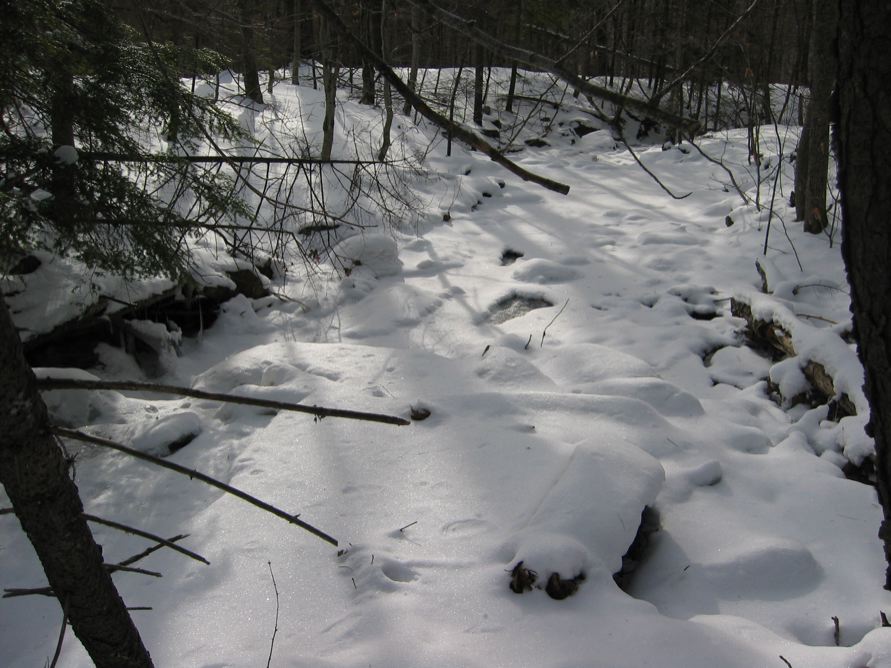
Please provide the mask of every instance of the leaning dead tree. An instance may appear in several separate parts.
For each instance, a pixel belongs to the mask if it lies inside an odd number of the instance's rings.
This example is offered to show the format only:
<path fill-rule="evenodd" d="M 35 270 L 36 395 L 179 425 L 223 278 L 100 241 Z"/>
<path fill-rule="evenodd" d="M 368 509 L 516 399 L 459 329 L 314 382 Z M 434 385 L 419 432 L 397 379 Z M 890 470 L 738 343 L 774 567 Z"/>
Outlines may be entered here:
<path fill-rule="evenodd" d="M 312 0 L 315 9 L 328 20 L 332 28 L 336 30 L 357 49 L 362 56 L 372 63 L 381 74 L 411 105 L 421 115 L 469 146 L 482 152 L 495 162 L 524 180 L 538 184 L 550 190 L 564 194 L 569 193 L 569 186 L 529 171 L 510 160 L 475 133 L 436 112 L 400 78 L 383 58 L 363 43 L 348 27 L 338 14 L 323 0 Z"/>

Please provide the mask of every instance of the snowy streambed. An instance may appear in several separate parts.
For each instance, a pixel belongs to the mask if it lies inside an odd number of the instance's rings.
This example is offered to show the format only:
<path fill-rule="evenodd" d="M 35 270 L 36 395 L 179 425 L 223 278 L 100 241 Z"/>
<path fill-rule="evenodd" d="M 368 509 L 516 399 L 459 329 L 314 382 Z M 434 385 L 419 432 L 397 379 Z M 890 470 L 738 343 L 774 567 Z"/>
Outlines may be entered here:
<path fill-rule="evenodd" d="M 192 399 L 163 400 L 105 392 L 88 399 L 58 392 L 46 397 L 58 416 L 152 451 L 173 433 L 198 433 L 194 440 L 170 457 L 267 500 L 338 538 L 338 549 L 230 497 L 116 454 L 80 452 L 76 477 L 88 510 L 166 536 L 189 533 L 183 544 L 210 559 L 208 567 L 161 550 L 140 564 L 165 574 L 162 580 L 121 573 L 115 577 L 127 604 L 154 608 L 133 613 L 157 666 L 257 666 L 266 662 L 277 610 L 270 565 L 280 597 L 273 666 L 741 666 L 818 666 L 891 666 L 891 630 L 880 628 L 879 610 L 891 611 L 891 594 L 881 589 L 883 559 L 876 533 L 882 516 L 873 490 L 841 475 L 845 432 L 804 407 L 782 411 L 767 395 L 768 361 L 745 347 L 728 307 L 733 293 L 758 290 L 754 263 L 764 239 L 765 218 L 725 189 L 721 170 L 692 152 L 642 150 L 643 162 L 686 200 L 671 200 L 622 152 L 595 135 L 520 154 L 522 165 L 572 185 L 567 198 L 522 183 L 472 153 L 430 159 L 431 178 L 417 187 L 431 209 L 414 233 L 370 234 L 340 250 L 358 260 L 348 277 L 293 278 L 277 288 L 295 302 L 232 300 L 200 341 L 189 342 L 166 380 L 209 390 L 409 416 L 411 406 L 429 409 L 430 418 L 399 427 L 219 405 Z M 5 666 L 34 666 L 51 656 L 61 615 L 55 600 L 32 597 L 0 602 L 0 652 Z M 788 228 L 805 270 L 799 271 L 787 239 L 775 232 L 770 257 L 787 275 L 845 285 L 838 247 Z M 0 525 L 3 586 L 38 586 L 43 576 L 23 535 L 9 518 Z M 658 509 L 661 525 L 626 594 L 613 581 L 647 504 Z M 558 602 L 537 587 L 519 596 L 507 587 L 517 562 L 536 572 L 542 588 L 549 574 L 586 575 L 576 594 Z M 844 293 L 813 289 L 799 298 L 808 311 L 839 322 L 847 317 Z M 96 528 L 108 561 L 122 559 L 144 547 L 139 540 Z M 740 166 L 746 162 L 744 133 L 702 141 Z M 60 665 L 89 665 L 75 640 L 67 638 Z M 131 375 L 128 362 L 107 349 L 105 376 Z"/>

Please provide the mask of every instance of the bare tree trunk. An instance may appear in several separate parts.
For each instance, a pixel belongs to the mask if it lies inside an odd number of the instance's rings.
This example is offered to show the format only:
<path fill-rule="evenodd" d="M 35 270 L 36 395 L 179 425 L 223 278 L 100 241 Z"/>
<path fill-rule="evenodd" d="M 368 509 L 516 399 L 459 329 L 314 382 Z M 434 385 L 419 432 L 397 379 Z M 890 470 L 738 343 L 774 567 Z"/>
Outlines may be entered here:
<path fill-rule="evenodd" d="M 291 83 L 294 85 L 299 85 L 299 74 L 302 52 L 302 0 L 293 0 L 293 12 L 294 16 L 293 23 L 293 47 L 292 62 Z"/>
<path fill-rule="evenodd" d="M 478 126 L 482 125 L 484 99 L 484 79 L 485 69 L 483 64 L 484 54 L 484 50 L 478 44 L 474 50 L 474 86 L 473 109 L 472 116 L 474 124 Z"/>
<path fill-rule="evenodd" d="M 376 23 L 371 5 L 371 0 L 363 0 L 360 4 L 360 16 L 361 30 L 364 34 L 369 48 L 381 52 L 376 46 L 380 37 L 379 31 L 375 30 Z M 362 90 L 359 102 L 366 105 L 374 105 L 376 96 L 375 85 L 376 78 L 374 64 L 366 58 L 362 59 Z"/>
<path fill-rule="evenodd" d="M 878 494 L 884 513 L 884 521 L 879 532 L 888 564 L 884 587 L 891 590 L 891 330 L 888 325 L 888 315 L 891 310 L 891 276 L 888 272 L 888 259 L 891 255 L 891 228 L 888 224 L 888 213 L 891 209 L 891 126 L 886 119 L 891 100 L 888 83 L 891 72 L 891 62 L 887 50 L 887 37 L 891 29 L 891 7 L 886 0 L 861 0 L 857 2 L 841 2 L 838 37 L 839 53 L 839 113 L 837 128 L 839 152 L 839 181 L 844 219 L 842 249 L 851 288 L 853 321 L 858 340 L 858 353 L 865 369 L 865 388 L 870 407 L 870 423 L 867 429 L 875 439 Z"/>
<path fill-rule="evenodd" d="M 804 230 L 819 235 L 828 225 L 826 210 L 826 193 L 828 181 L 830 101 L 836 70 L 834 47 L 838 9 L 836 0 L 813 0 L 813 18 L 809 56 L 809 64 L 811 93 L 805 121 L 805 130 L 799 143 L 799 158 L 805 158 L 802 167 L 796 171 L 796 213 L 804 222 Z"/>
<path fill-rule="evenodd" d="M 416 92 L 421 48 L 421 10 L 412 4 L 411 13 L 411 58 L 408 82 L 408 86 L 412 92 Z M 403 113 L 407 115 L 411 110 L 411 102 L 406 98 L 403 108 Z"/>
<path fill-rule="evenodd" d="M 392 99 L 391 83 L 386 79 L 384 79 L 383 90 L 383 94 L 385 110 L 385 119 L 382 131 L 382 143 L 377 157 L 379 161 L 383 162 L 386 158 L 391 142 L 391 131 L 394 115 Z M 387 15 L 386 10 L 386 0 L 381 0 L 380 37 L 380 49 L 381 55 L 386 61 L 389 57 L 389 52 L 388 43 L 386 38 L 385 19 Z"/>
<path fill-rule="evenodd" d="M 239 0 L 239 19 L 241 24 L 242 50 L 244 86 L 246 96 L 256 103 L 263 104 L 263 96 L 259 81 L 258 68 L 254 42 L 253 11 L 254 3 L 249 0 Z"/>
<path fill-rule="evenodd" d="M 320 16 L 321 58 L 322 62 L 323 86 L 325 97 L 325 113 L 323 121 L 323 141 L 320 154 L 321 160 L 330 160 L 333 147 L 338 68 L 334 61 L 333 49 L 331 44 L 332 36 L 328 25 L 328 21 L 324 16 Z"/>
<path fill-rule="evenodd" d="M 24 530 L 37 553 L 54 594 L 66 611 L 71 627 L 96 665 L 101 668 L 148 668 L 153 663 L 103 562 L 101 547 L 96 544 L 86 522 L 77 489 L 69 474 L 69 464 L 51 432 L 45 406 L 37 390 L 35 378 L 23 355 L 21 344 L 5 302 L 0 295 L 0 434 L 0 479 Z"/>

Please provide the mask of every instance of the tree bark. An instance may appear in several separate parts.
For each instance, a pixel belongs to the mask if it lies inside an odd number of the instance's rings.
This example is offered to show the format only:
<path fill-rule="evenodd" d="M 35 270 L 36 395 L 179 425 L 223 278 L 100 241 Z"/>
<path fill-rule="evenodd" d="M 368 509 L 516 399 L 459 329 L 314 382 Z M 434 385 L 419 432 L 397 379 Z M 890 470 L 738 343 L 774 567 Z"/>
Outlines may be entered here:
<path fill-rule="evenodd" d="M 888 35 L 891 30 L 891 6 L 884 0 L 862 0 L 858 2 L 842 2 L 838 34 L 839 54 L 839 111 L 837 129 L 839 156 L 839 182 L 843 215 L 842 250 L 851 287 L 851 307 L 859 354 L 865 370 L 865 389 L 872 413 L 867 431 L 875 438 L 877 487 L 885 519 L 879 532 L 888 564 L 884 587 L 891 590 L 891 428 L 891 275 L 887 272 L 891 257 L 891 226 L 887 223 L 891 206 L 891 124 L 888 119 L 891 96 L 887 83 L 891 74 L 891 60 L 888 56 Z"/>
<path fill-rule="evenodd" d="M 254 41 L 253 12 L 254 3 L 249 0 L 239 0 L 239 18 L 241 25 L 243 72 L 245 93 L 248 98 L 259 104 L 263 104 L 263 95 L 259 80 L 258 68 Z"/>
<path fill-rule="evenodd" d="M 801 169 L 796 171 L 796 212 L 800 220 L 804 220 L 804 230 L 819 235 L 828 225 L 826 210 L 826 194 L 828 182 L 830 99 L 836 76 L 835 47 L 835 37 L 837 21 L 837 0 L 813 0 L 813 19 L 809 52 L 809 61 L 811 94 L 806 116 L 805 127 L 799 145 L 799 156 L 804 158 Z"/>
<path fill-rule="evenodd" d="M 101 547 L 96 544 L 85 519 L 77 488 L 69 474 L 69 464 L 51 432 L 46 409 L 36 387 L 36 380 L 23 355 L 22 346 L 4 300 L 0 296 L 0 431 L 4 436 L 0 443 L 0 479 L 23 528 L 37 553 L 53 592 L 67 612 L 72 629 L 96 665 L 101 668 L 146 668 L 152 666 L 152 661 L 108 572 L 104 567 Z"/>

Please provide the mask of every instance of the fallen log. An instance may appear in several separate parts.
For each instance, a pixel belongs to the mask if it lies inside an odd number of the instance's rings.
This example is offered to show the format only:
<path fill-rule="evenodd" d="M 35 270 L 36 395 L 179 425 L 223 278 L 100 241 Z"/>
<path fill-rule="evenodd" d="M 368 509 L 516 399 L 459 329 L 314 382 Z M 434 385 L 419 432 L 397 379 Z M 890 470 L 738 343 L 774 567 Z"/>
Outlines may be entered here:
<path fill-rule="evenodd" d="M 781 324 L 773 320 L 765 320 L 755 316 L 749 304 L 742 300 L 734 297 L 731 301 L 731 314 L 746 321 L 746 336 L 754 346 L 767 352 L 774 361 L 798 356 L 792 334 Z M 811 399 L 816 405 L 830 405 L 830 418 L 836 420 L 857 414 L 856 405 L 846 393 L 837 391 L 835 381 L 822 363 L 809 358 L 801 366 L 802 372 L 812 388 Z M 793 399 L 793 397 L 783 397 L 783 399 Z"/>

